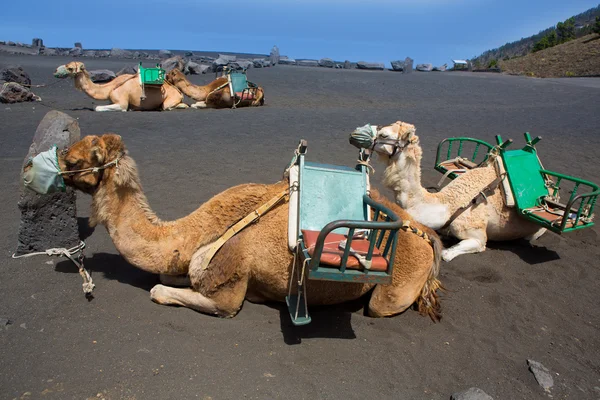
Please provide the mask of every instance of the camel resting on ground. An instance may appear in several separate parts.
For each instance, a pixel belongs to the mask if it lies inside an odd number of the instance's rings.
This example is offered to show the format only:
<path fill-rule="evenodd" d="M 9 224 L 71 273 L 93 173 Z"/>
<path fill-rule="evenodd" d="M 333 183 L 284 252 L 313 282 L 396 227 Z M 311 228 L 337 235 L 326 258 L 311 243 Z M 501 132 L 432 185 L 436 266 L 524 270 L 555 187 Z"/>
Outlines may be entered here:
<path fill-rule="evenodd" d="M 383 180 L 384 184 L 394 191 L 397 203 L 422 224 L 436 230 L 444 227 L 456 210 L 469 204 L 484 188 L 498 177 L 492 161 L 488 165 L 469 170 L 452 181 L 438 193 L 430 193 L 421 186 L 421 167 L 422 151 L 414 125 L 398 121 L 392 125 L 378 127 L 374 145 L 374 149 L 387 164 Z M 484 201 L 466 210 L 447 227 L 441 233 L 461 239 L 459 243 L 443 251 L 442 256 L 444 260 L 449 261 L 461 254 L 481 252 L 485 250 L 487 240 L 499 241 L 523 238 L 534 241 L 547 230 L 519 216 L 515 208 L 507 207 L 502 193 L 498 187 L 492 195 L 488 195 Z"/>
<path fill-rule="evenodd" d="M 232 108 L 234 100 L 231 95 L 230 89 L 228 85 L 222 88 L 228 81 L 226 77 L 221 77 L 204 86 L 193 85 L 179 69 L 173 69 L 166 75 L 166 80 L 178 88 L 181 92 L 198 102 L 190 106 L 194 108 Z M 260 87 L 257 88 L 255 97 L 247 98 L 242 98 L 240 103 L 235 106 L 237 107 L 263 106 L 264 102 L 264 90 Z"/>
<path fill-rule="evenodd" d="M 80 90 L 96 100 L 110 100 L 112 104 L 104 106 L 96 106 L 94 111 L 126 111 L 130 110 L 141 111 L 168 110 L 184 108 L 189 108 L 183 101 L 183 94 L 176 88 L 167 82 L 158 87 L 145 86 L 145 97 L 142 101 L 142 87 L 137 74 L 124 74 L 105 84 L 95 84 L 91 79 L 83 63 L 74 61 L 58 67 L 53 76 L 59 78 L 73 77 L 76 89 Z"/>
<path fill-rule="evenodd" d="M 104 223 L 117 249 L 130 264 L 149 272 L 160 274 L 164 283 L 173 283 L 179 277 L 189 275 L 192 287 L 180 288 L 158 285 L 151 290 L 151 297 L 156 303 L 185 306 L 205 313 L 226 317 L 233 317 L 241 307 L 245 298 L 254 302 L 283 301 L 287 292 L 293 258 L 287 243 L 288 203 L 281 204 L 229 240 L 216 255 L 205 270 L 200 269 L 205 250 L 233 224 L 288 187 L 287 181 L 270 185 L 244 184 L 229 189 L 213 197 L 188 216 L 169 222 L 162 221 L 151 211 L 141 186 L 135 162 L 128 154 L 120 136 L 113 134 L 99 136 L 87 136 L 59 154 L 59 165 L 64 174 L 65 183 L 93 196 L 90 224 Z M 400 313 L 416 302 L 420 313 L 439 319 L 439 303 L 436 291 L 440 286 L 438 279 L 441 243 L 434 231 L 416 224 L 429 235 L 431 242 L 409 232 L 399 231 L 392 285 L 381 285 L 309 281 L 309 304 L 335 304 L 359 298 L 374 288 L 369 303 L 369 315 L 377 317 L 390 316 Z M 372 197 L 389 207 L 402 219 L 412 219 L 408 214 L 373 190 Z"/>

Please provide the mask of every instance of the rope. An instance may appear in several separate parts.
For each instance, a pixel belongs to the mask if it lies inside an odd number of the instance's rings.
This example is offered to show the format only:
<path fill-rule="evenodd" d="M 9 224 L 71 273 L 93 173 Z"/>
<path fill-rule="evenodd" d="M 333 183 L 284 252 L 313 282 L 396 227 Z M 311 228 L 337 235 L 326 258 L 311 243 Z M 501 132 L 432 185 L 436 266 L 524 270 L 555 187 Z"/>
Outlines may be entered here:
<path fill-rule="evenodd" d="M 26 258 L 39 255 L 58 256 L 64 256 L 70 259 L 78 268 L 83 281 L 82 288 L 83 286 L 83 292 L 87 295 L 91 295 L 92 292 L 95 286 L 89 273 L 85 268 L 83 264 L 83 251 L 86 245 L 84 241 L 81 241 L 80 244 L 69 249 L 65 248 L 51 248 L 44 251 L 31 253 L 20 255 L 13 254 L 12 259 Z M 72 256 L 80 251 L 79 261 L 73 258 Z"/>
<path fill-rule="evenodd" d="M 112 166 L 113 164 L 117 169 L 118 167 L 118 163 L 122 156 L 119 156 L 114 160 L 99 167 L 92 167 L 78 170 L 68 171 L 61 171 L 57 173 L 60 175 L 69 175 L 77 173 L 92 171 L 90 172 L 95 173 L 108 168 Z"/>

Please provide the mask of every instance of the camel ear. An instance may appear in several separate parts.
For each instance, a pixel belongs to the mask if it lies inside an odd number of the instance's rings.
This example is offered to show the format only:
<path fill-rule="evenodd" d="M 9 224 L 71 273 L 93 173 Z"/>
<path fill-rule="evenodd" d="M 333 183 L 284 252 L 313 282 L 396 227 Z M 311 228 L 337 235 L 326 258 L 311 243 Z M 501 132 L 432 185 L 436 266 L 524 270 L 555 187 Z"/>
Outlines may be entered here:
<path fill-rule="evenodd" d="M 124 150 L 124 145 L 121 136 L 117 134 L 113 133 L 107 133 L 103 135 L 102 134 L 101 139 L 105 146 L 107 154 L 112 158 L 118 157 Z"/>
<path fill-rule="evenodd" d="M 93 160 L 94 160 L 101 164 L 104 163 L 106 156 L 106 150 L 103 143 L 102 139 L 96 136 L 91 136 L 90 152 Z"/>

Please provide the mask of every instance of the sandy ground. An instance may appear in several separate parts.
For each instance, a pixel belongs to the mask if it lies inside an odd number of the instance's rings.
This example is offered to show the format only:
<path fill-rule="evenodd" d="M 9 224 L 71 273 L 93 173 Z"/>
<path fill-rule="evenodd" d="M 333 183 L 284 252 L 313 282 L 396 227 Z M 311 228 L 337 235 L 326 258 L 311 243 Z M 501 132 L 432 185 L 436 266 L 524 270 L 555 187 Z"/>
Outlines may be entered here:
<path fill-rule="evenodd" d="M 280 66 L 249 71 L 249 78 L 265 87 L 266 107 L 254 109 L 159 112 L 95 113 L 89 109 L 100 103 L 75 90 L 70 80 L 35 90 L 44 102 L 0 106 L 1 231 L 0 240 L 0 315 L 13 323 L 0 327 L 0 398 L 83 399 L 87 398 L 134 399 L 317 399 L 448 399 L 451 393 L 476 385 L 496 399 L 548 399 L 527 368 L 526 359 L 538 360 L 551 370 L 556 384 L 550 393 L 554 399 L 600 399 L 598 229 L 561 236 L 546 234 L 534 248 L 524 242 L 490 243 L 486 253 L 462 256 L 442 265 L 441 278 L 448 291 L 443 297 L 443 321 L 437 324 L 411 310 L 393 318 L 375 320 L 364 316 L 363 301 L 343 306 L 312 309 L 313 324 L 298 329 L 292 326 L 284 306 L 246 304 L 235 319 L 222 320 L 182 308 L 160 306 L 149 301 L 149 291 L 158 277 L 133 268 L 120 257 L 103 227 L 98 227 L 88 239 L 87 264 L 93 270 L 96 287 L 94 300 L 85 301 L 79 276 L 70 262 L 45 257 L 16 260 L 9 258 L 16 247 L 18 227 L 19 168 L 38 124 L 48 110 L 55 107 L 79 119 L 83 135 L 112 131 L 121 134 L 140 169 L 145 191 L 154 210 L 164 219 L 180 218 L 223 189 L 244 182 L 270 183 L 278 180 L 300 137 L 309 140 L 309 160 L 353 166 L 357 152 L 348 143 L 348 132 L 364 123 L 387 124 L 400 119 L 416 124 L 424 150 L 423 184 L 430 187 L 441 177 L 433 168 L 436 144 L 445 137 L 467 135 L 491 141 L 497 133 L 521 143 L 524 130 L 545 137 L 538 147 L 546 168 L 592 180 L 600 181 L 600 165 L 596 160 L 600 142 L 597 82 L 583 85 L 489 74 L 365 72 Z M 20 62 L 36 83 L 51 83 L 53 69 L 67 59 L 0 55 L 0 66 Z M 85 60 L 88 68 L 121 69 L 126 60 Z M 78 213 L 84 226 L 91 199 L 82 194 L 78 200 Z M 209 82 L 211 75 L 192 77 L 195 83 Z M 377 182 L 383 167 L 375 164 Z"/>

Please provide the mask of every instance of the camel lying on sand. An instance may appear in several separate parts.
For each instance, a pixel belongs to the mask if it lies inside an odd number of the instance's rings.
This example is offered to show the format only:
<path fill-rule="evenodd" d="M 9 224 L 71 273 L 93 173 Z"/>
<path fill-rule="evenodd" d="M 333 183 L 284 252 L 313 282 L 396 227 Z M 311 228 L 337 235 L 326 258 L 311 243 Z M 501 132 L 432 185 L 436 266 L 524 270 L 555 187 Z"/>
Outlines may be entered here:
<path fill-rule="evenodd" d="M 234 100 L 231 95 L 230 89 L 228 85 L 223 87 L 228 81 L 226 77 L 221 77 L 204 86 L 193 85 L 179 69 L 173 69 L 166 75 L 166 80 L 178 88 L 182 92 L 189 97 L 198 101 L 190 107 L 197 108 L 232 108 Z M 256 91 L 256 96 L 252 98 L 242 98 L 240 102 L 236 107 L 262 106 L 264 103 L 264 90 L 259 86 Z"/>
<path fill-rule="evenodd" d="M 245 298 L 253 302 L 284 301 L 287 292 L 293 257 L 288 248 L 287 234 L 288 220 L 288 202 L 279 205 L 229 240 L 219 251 L 204 271 L 200 267 L 206 249 L 232 225 L 288 187 L 288 182 L 279 182 L 271 185 L 245 184 L 231 188 L 213 197 L 189 215 L 171 222 L 162 221 L 151 211 L 141 186 L 135 162 L 128 154 L 120 136 L 113 134 L 99 136 L 87 136 L 59 154 L 59 164 L 67 184 L 93 196 L 90 224 L 104 224 L 118 251 L 131 264 L 146 271 L 160 274 L 165 284 L 169 275 L 179 276 L 188 275 L 191 281 L 191 287 L 179 288 L 157 285 L 151 291 L 151 299 L 160 304 L 185 306 L 205 313 L 231 318 L 238 312 Z M 437 290 L 440 286 L 438 279 L 441 243 L 434 231 L 415 224 L 429 235 L 430 243 L 415 234 L 399 230 L 392 285 L 376 285 L 369 301 L 369 315 L 379 317 L 390 316 L 400 313 L 416 302 L 421 313 L 436 319 L 440 317 Z M 342 283 L 323 281 L 310 281 L 310 304 L 336 304 L 361 297 L 374 288 L 373 284 Z M 393 210 L 400 218 L 411 219 L 408 214 L 373 190 L 370 196 Z"/>
<path fill-rule="evenodd" d="M 399 121 L 389 126 L 378 127 L 373 148 L 387 164 L 383 180 L 384 184 L 394 191 L 397 203 L 423 225 L 460 239 L 459 243 L 443 251 L 442 256 L 444 260 L 449 261 L 461 254 L 481 252 L 485 250 L 487 240 L 499 241 L 523 238 L 535 240 L 547 230 L 519 216 L 515 208 L 507 207 L 499 187 L 482 202 L 468 209 L 452 222 L 449 226 L 444 227 L 456 210 L 469 204 L 484 188 L 495 180 L 498 176 L 492 161 L 488 165 L 469 170 L 452 181 L 438 193 L 430 193 L 421 186 L 421 166 L 422 152 L 414 125 Z"/>
<path fill-rule="evenodd" d="M 58 78 L 73 77 L 76 89 L 83 91 L 89 96 L 97 100 L 109 100 L 114 104 L 103 106 L 96 106 L 95 111 L 126 111 L 130 110 L 143 111 L 166 110 L 189 108 L 183 101 L 183 94 L 172 85 L 166 82 L 158 87 L 145 86 L 145 97 L 142 101 L 142 88 L 137 74 L 124 74 L 105 84 L 97 84 L 93 83 L 83 63 L 74 61 L 58 67 L 53 76 Z"/>

